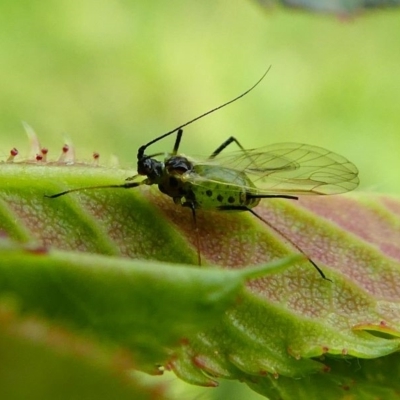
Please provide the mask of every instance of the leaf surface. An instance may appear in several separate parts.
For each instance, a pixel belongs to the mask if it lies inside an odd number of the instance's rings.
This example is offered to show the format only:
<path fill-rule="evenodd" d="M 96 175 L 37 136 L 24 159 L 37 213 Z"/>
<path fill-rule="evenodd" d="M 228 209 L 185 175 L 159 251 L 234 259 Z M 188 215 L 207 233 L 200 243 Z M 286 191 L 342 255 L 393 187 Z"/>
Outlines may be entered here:
<path fill-rule="evenodd" d="M 361 193 L 340 196 L 305 198 L 295 201 L 277 199 L 265 201 L 255 209 L 270 225 L 244 213 L 198 212 L 195 230 L 190 210 L 178 206 L 154 188 L 103 190 L 90 190 L 52 199 L 42 197 L 70 188 L 103 184 L 119 184 L 133 172 L 76 165 L 1 164 L 0 169 L 0 228 L 17 241 L 55 248 L 40 255 L 26 250 L 13 252 L 5 246 L 10 258 L 1 257 L 3 293 L 14 293 L 23 309 L 53 318 L 59 312 L 74 329 L 90 333 L 99 339 L 115 342 L 132 350 L 142 369 L 150 370 L 158 360 L 187 381 L 200 385 L 215 385 L 218 377 L 243 380 L 257 391 L 271 398 L 294 398 L 293 392 L 300 398 L 326 387 L 332 388 L 332 400 L 350 393 L 361 398 L 366 393 L 391 399 L 399 388 L 397 383 L 373 373 L 377 367 L 388 370 L 398 364 L 397 356 L 400 318 L 399 298 L 400 222 L 400 203 L 397 198 Z M 316 263 L 333 282 L 323 280 L 309 262 L 301 261 L 249 282 L 246 292 L 240 288 L 247 274 L 229 275 L 230 271 L 245 271 L 250 265 L 262 265 L 297 252 L 278 232 L 286 236 Z M 197 243 L 201 250 L 203 268 L 191 267 L 183 264 L 197 264 Z M 61 290 L 64 297 L 62 302 L 50 300 Z M 174 264 L 128 260 L 124 258 L 156 260 Z M 206 268 L 205 264 L 223 266 L 225 270 Z"/>

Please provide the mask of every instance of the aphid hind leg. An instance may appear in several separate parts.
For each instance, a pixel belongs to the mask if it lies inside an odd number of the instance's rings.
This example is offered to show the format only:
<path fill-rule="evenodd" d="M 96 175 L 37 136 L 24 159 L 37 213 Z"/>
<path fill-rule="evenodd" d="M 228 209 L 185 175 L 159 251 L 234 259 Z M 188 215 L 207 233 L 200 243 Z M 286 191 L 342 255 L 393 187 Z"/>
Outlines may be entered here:
<path fill-rule="evenodd" d="M 324 273 L 312 259 L 305 254 L 303 250 L 290 239 L 281 231 L 272 225 L 266 220 L 253 210 L 247 207 L 247 211 L 248 211 L 271 228 L 274 230 L 286 240 L 301 253 L 306 256 L 308 260 L 314 267 L 318 272 L 323 279 L 332 282 L 331 279 L 327 278 Z"/>
<path fill-rule="evenodd" d="M 274 230 L 287 241 L 295 248 L 301 253 L 306 256 L 308 260 L 318 272 L 323 279 L 332 282 L 332 280 L 326 277 L 324 273 L 312 259 L 307 256 L 303 250 L 290 239 L 281 231 L 277 228 L 272 225 L 266 220 L 260 216 L 260 215 L 250 208 L 246 206 L 223 206 L 218 209 L 225 211 L 248 211 L 272 229 Z M 288 197 L 281 196 L 268 196 L 269 197 L 281 197 L 286 198 Z"/>

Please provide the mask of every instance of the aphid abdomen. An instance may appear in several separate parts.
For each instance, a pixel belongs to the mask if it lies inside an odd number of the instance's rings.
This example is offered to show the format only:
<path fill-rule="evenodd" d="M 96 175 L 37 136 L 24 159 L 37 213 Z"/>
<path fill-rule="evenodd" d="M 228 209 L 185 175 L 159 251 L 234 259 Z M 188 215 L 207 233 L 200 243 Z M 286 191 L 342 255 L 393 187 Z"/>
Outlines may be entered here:
<path fill-rule="evenodd" d="M 193 179 L 187 181 L 187 192 L 186 201 L 193 202 L 197 208 L 210 209 L 233 208 L 247 207 L 251 208 L 256 206 L 260 201 L 260 199 L 251 198 L 249 195 L 256 193 L 256 188 L 246 174 L 235 170 L 218 166 L 208 165 L 195 165 L 194 170 Z"/>

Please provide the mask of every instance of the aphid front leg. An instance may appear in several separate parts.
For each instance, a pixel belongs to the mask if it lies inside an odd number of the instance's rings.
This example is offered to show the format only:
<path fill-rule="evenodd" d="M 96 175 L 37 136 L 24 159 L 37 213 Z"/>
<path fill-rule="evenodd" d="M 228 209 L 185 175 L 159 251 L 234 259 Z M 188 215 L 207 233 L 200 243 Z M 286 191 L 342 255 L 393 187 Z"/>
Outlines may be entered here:
<path fill-rule="evenodd" d="M 140 186 L 141 185 L 146 183 L 146 180 L 139 182 L 130 182 L 122 184 L 108 185 L 104 185 L 85 187 L 78 188 L 74 189 L 70 189 L 53 195 L 46 195 L 45 193 L 44 197 L 52 199 L 63 196 L 70 193 L 82 191 L 87 190 L 99 189 L 120 188 L 128 189 Z"/>
<path fill-rule="evenodd" d="M 138 178 L 138 177 L 142 177 L 140 175 L 136 174 L 136 175 L 129 177 L 125 178 L 125 181 L 132 181 Z"/>

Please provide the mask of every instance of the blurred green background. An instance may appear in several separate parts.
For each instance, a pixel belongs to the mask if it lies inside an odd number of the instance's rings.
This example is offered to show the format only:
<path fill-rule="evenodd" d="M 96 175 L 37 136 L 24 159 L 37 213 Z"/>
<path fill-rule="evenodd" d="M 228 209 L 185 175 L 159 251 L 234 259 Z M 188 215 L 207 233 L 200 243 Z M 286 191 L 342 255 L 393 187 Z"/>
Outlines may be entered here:
<path fill-rule="evenodd" d="M 400 11 L 392 10 L 370 13 L 354 18 L 338 18 L 280 9 L 268 13 L 254 2 L 243 0 L 164 1 L 46 0 L 35 2 L 24 0 L 1 0 L 0 8 L 0 159 L 4 160 L 14 145 L 24 157 L 29 148 L 20 120 L 27 121 L 39 135 L 42 145 L 50 148 L 50 157 L 57 158 L 66 135 L 72 139 L 79 160 L 89 160 L 93 151 L 99 151 L 104 164 L 113 155 L 117 155 L 122 166 L 134 167 L 138 146 L 237 95 L 252 85 L 271 64 L 272 69 L 260 86 L 246 98 L 186 128 L 181 150 L 187 154 L 208 154 L 230 135 L 234 135 L 248 148 L 289 141 L 311 143 L 343 154 L 360 168 L 362 190 L 400 194 L 400 130 L 399 98 L 400 94 Z M 225 385 L 231 400 L 243 398 L 239 388 Z M 158 143 L 153 151 L 171 150 L 173 138 Z M 204 398 L 212 392 L 215 398 L 228 398 L 219 391 L 208 391 Z"/>

